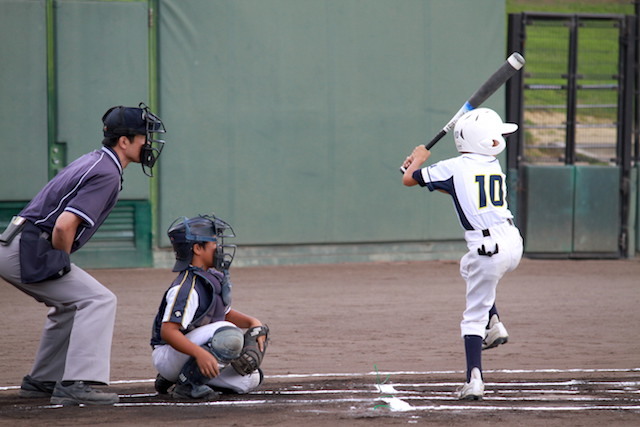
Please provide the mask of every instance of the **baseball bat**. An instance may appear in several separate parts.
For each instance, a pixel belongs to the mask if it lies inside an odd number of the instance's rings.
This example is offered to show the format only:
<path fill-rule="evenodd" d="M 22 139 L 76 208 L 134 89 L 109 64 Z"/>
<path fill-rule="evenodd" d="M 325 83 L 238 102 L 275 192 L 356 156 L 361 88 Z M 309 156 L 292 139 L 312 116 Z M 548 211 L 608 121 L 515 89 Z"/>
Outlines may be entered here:
<path fill-rule="evenodd" d="M 521 54 L 514 52 L 507 59 L 476 91 L 464 104 L 450 120 L 429 143 L 424 146 L 429 150 L 452 129 L 459 118 L 466 113 L 478 107 L 494 93 L 501 86 L 523 67 L 525 60 Z M 400 169 L 403 174 L 406 170 L 406 168 L 402 167 Z"/>

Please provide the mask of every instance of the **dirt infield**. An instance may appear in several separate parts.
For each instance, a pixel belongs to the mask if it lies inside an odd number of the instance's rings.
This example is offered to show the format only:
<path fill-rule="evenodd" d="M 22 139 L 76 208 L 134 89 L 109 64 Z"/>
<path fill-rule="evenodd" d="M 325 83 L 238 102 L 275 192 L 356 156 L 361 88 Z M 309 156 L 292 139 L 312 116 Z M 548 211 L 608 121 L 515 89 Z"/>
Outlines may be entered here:
<path fill-rule="evenodd" d="M 238 268 L 232 270 L 235 308 L 260 318 L 271 327 L 271 343 L 263 366 L 267 378 L 259 390 L 246 396 L 224 396 L 218 401 L 203 403 L 178 402 L 156 396 L 151 379 L 156 376 L 150 361 L 149 332 L 161 296 L 175 274 L 161 269 L 97 270 L 89 271 L 117 294 L 119 307 L 112 354 L 112 389 L 121 395 L 121 404 L 108 408 L 50 406 L 47 399 L 20 399 L 16 391 L 23 375 L 29 372 L 47 309 L 4 282 L 0 285 L 0 309 L 5 315 L 5 326 L 1 335 L 0 424 L 42 425 L 134 424 L 174 425 L 179 422 L 190 425 L 362 425 L 373 426 L 413 424 L 448 425 L 472 422 L 476 425 L 640 425 L 640 310 L 640 259 L 617 261 L 554 261 L 525 259 L 516 271 L 507 275 L 498 288 L 498 308 L 511 336 L 508 344 L 483 353 L 487 394 L 482 402 L 458 402 L 452 394 L 463 381 L 464 358 L 458 323 L 464 306 L 464 283 L 458 274 L 458 262 L 379 263 Z"/>

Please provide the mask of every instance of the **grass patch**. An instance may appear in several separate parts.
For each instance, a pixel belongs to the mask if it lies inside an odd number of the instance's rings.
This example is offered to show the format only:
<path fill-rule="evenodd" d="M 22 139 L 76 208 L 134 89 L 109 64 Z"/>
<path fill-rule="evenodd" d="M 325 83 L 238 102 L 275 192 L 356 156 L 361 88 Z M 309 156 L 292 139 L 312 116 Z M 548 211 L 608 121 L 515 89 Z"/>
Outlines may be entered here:
<path fill-rule="evenodd" d="M 566 89 L 567 82 L 571 19 L 559 21 L 535 20 L 526 26 L 526 48 L 524 54 L 527 61 L 525 68 L 525 83 L 548 89 L 525 90 L 525 101 L 526 105 L 544 106 L 566 105 Z M 578 91 L 578 103 L 585 105 L 615 105 L 617 101 L 617 93 L 615 87 L 617 83 L 619 49 L 618 44 L 620 30 L 610 20 L 581 19 L 577 32 L 578 41 L 577 64 L 578 84 L 586 87 Z M 535 12 L 574 14 L 612 14 L 616 15 L 635 14 L 634 3 L 629 0 L 506 0 L 506 13 Z M 613 118 L 616 112 L 600 108 L 593 108 L 593 114 L 603 118 Z"/>
<path fill-rule="evenodd" d="M 539 12 L 565 14 L 564 20 L 532 19 L 525 25 L 526 41 L 523 53 L 527 61 L 523 71 L 526 88 L 524 92 L 525 120 L 529 125 L 525 138 L 524 157 L 527 161 L 552 164 L 563 160 L 567 109 L 570 38 L 575 15 L 612 15 L 616 16 L 635 15 L 634 0 L 506 0 L 506 13 Z M 617 120 L 619 44 L 620 30 L 615 19 L 588 19 L 582 16 L 577 27 L 577 57 L 576 82 L 578 86 L 576 104 L 576 143 L 581 149 L 577 151 L 577 161 L 589 164 L 607 164 L 614 155 L 616 130 L 613 126 Z"/>
<path fill-rule="evenodd" d="M 633 0 L 506 0 L 506 7 L 507 13 L 519 13 L 525 11 L 568 13 L 587 13 L 610 14 L 621 14 L 626 15 L 635 13 L 634 9 Z"/>

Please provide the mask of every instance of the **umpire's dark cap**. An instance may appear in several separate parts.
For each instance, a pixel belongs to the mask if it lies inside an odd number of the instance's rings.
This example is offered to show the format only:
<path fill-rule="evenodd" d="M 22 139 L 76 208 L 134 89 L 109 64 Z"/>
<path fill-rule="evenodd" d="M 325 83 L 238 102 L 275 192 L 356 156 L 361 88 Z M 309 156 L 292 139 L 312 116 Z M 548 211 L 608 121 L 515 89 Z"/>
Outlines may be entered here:
<path fill-rule="evenodd" d="M 114 137 L 134 135 L 145 135 L 147 132 L 147 123 L 143 109 L 135 107 L 113 106 L 102 116 L 104 137 Z"/>

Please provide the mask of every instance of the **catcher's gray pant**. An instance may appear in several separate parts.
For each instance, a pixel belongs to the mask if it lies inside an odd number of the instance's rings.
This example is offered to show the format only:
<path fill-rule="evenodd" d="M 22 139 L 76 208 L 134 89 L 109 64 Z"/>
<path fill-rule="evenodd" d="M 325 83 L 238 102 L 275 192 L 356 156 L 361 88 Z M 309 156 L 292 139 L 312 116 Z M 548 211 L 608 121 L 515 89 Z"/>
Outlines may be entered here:
<path fill-rule="evenodd" d="M 466 296 L 466 306 L 460 326 L 462 336 L 471 335 L 485 336 L 485 329 L 488 322 L 488 314 L 496 298 L 496 289 L 499 281 L 506 273 L 515 269 L 518 265 L 521 259 L 523 251 L 523 241 L 518 229 L 509 222 L 504 222 L 503 224 L 489 229 L 490 235 L 484 237 L 482 231 L 477 230 L 465 232 L 465 237 L 469 251 L 460 261 L 460 273 L 467 285 Z M 478 254 L 478 248 L 483 252 L 489 251 L 494 252 L 497 243 L 499 251 L 491 256 Z"/>
<path fill-rule="evenodd" d="M 169 381 L 176 382 L 179 374 L 185 363 L 190 359 L 189 355 L 179 352 L 169 345 L 162 345 L 155 348 L 152 353 L 152 358 L 153 364 L 159 374 Z M 209 380 L 207 384 L 217 387 L 221 387 L 232 390 L 241 394 L 247 393 L 257 388 L 260 384 L 260 374 L 257 370 L 248 375 L 244 376 L 237 373 L 231 365 L 226 365 L 220 364 L 220 374 L 216 377 Z M 197 345 L 202 345 L 209 341 L 217 329 L 223 326 L 235 326 L 233 323 L 225 321 L 219 321 L 199 327 L 186 334 L 186 337 Z"/>
<path fill-rule="evenodd" d="M 50 308 L 30 376 L 40 381 L 94 381 L 106 384 L 109 382 L 111 345 L 116 312 L 117 298 L 112 292 L 75 264 L 71 264 L 71 271 L 60 279 L 31 284 L 20 283 L 19 234 L 9 246 L 0 246 L 0 277 Z"/>

